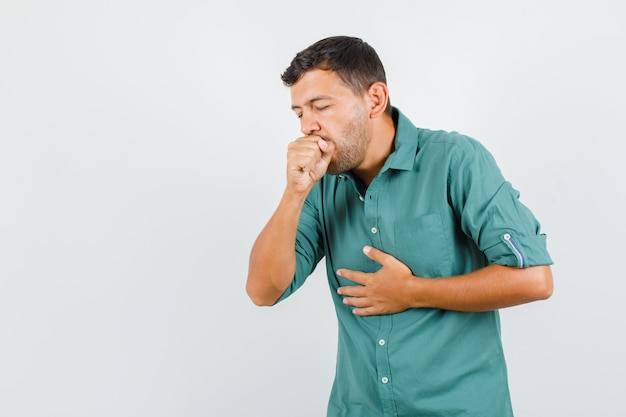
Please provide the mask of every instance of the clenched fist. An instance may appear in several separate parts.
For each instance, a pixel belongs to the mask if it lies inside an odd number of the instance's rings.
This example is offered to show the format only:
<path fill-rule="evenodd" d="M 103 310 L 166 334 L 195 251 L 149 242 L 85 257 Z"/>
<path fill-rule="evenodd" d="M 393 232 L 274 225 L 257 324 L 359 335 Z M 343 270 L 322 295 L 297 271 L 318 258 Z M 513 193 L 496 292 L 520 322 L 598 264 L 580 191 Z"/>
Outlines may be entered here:
<path fill-rule="evenodd" d="M 306 196 L 313 186 L 326 172 L 335 148 L 334 143 L 325 140 L 319 136 L 315 135 L 309 135 L 297 139 L 288 145 L 287 166 L 287 188 L 291 190 L 294 194 Z"/>

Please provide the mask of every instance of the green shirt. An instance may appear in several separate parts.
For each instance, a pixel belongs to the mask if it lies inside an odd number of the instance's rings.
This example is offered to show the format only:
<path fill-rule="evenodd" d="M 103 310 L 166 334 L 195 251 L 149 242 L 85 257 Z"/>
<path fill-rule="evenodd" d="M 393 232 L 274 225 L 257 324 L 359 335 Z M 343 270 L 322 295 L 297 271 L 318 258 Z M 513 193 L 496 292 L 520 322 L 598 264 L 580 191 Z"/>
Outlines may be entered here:
<path fill-rule="evenodd" d="M 498 311 L 467 313 L 436 309 L 411 309 L 397 314 L 363 317 L 355 316 L 336 293 L 337 287 L 356 284 L 335 274 L 339 267 L 373 273 L 381 267 L 361 252 L 367 244 L 394 256 L 410 267 L 415 276 L 434 278 L 465 274 L 490 264 L 524 267 L 552 263 L 537 221 L 530 211 L 518 201 L 519 194 L 502 176 L 492 156 L 477 141 L 457 133 L 417 129 L 399 110 L 393 109 L 396 125 L 395 150 L 388 158 L 380 172 L 367 188 L 350 173 L 324 176 L 311 190 L 301 214 L 296 241 L 297 269 L 293 282 L 280 299 L 285 298 L 301 286 L 322 258 L 326 257 L 328 280 L 338 319 L 338 352 L 335 378 L 328 407 L 328 417 L 421 416 L 455 416 L 504 417 L 512 415 L 505 362 L 501 343 Z"/>

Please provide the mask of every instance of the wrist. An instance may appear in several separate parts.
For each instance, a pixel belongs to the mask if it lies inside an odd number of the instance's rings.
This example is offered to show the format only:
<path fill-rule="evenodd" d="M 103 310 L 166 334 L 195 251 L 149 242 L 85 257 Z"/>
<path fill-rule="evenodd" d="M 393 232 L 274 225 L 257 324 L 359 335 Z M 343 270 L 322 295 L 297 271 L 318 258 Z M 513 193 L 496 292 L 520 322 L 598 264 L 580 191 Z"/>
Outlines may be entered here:
<path fill-rule="evenodd" d="M 409 290 L 407 292 L 410 294 L 409 297 L 410 308 L 428 308 L 433 307 L 426 302 L 429 298 L 428 293 L 429 289 L 432 279 L 424 278 L 413 276 L 410 282 Z"/>
<path fill-rule="evenodd" d="M 301 191 L 296 191 L 289 187 L 284 190 L 283 197 L 283 202 L 291 204 L 301 207 L 304 203 L 310 191 L 310 188 L 303 192 Z"/>

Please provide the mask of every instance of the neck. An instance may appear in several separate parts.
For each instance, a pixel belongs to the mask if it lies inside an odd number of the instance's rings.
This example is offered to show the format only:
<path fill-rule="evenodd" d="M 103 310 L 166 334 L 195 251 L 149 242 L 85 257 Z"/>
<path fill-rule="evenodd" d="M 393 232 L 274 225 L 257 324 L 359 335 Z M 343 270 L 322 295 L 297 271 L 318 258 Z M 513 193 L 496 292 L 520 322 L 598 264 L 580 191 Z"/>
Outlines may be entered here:
<path fill-rule="evenodd" d="M 355 174 L 367 187 L 380 171 L 388 157 L 394 151 L 394 143 L 396 128 L 391 116 L 385 114 L 384 116 L 377 118 L 372 121 L 373 125 L 372 132 L 365 157 L 362 163 L 351 171 Z"/>

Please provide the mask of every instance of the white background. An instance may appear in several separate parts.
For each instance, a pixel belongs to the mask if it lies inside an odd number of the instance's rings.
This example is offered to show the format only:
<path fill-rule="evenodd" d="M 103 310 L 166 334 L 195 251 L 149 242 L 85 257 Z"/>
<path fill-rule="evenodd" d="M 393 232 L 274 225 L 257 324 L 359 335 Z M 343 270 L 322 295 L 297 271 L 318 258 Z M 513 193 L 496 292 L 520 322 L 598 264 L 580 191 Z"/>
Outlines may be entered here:
<path fill-rule="evenodd" d="M 253 307 L 244 290 L 250 245 L 276 206 L 284 185 L 284 161 L 287 143 L 299 136 L 297 120 L 290 110 L 289 93 L 278 78 L 296 52 L 324 37 L 339 34 L 358 35 L 376 48 L 386 67 L 392 100 L 419 127 L 460 131 L 482 141 L 541 222 L 554 260 L 555 294 L 550 300 L 502 311 L 503 337 L 516 416 L 622 416 L 626 345 L 622 342 L 625 252 L 624 123 L 626 112 L 626 12 L 621 1 L 323 1 L 316 2 L 163 0 L 69 1 L 0 0 L 0 417 L 139 416 L 323 416 L 334 370 L 336 323 L 322 269 L 315 273 L 299 293 L 273 309 Z"/>

